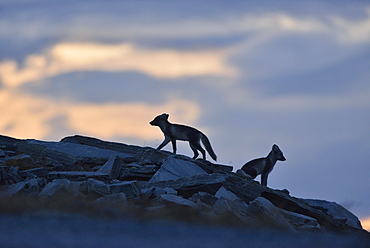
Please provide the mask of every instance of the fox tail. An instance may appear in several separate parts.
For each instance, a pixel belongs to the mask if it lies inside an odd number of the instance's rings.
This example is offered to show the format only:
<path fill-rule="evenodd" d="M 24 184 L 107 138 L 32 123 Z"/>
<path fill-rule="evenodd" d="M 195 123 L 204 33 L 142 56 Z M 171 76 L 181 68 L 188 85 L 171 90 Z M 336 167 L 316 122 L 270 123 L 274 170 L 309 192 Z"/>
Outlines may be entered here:
<path fill-rule="evenodd" d="M 213 160 L 217 161 L 217 157 L 211 146 L 209 139 L 203 134 L 202 133 L 201 138 L 202 142 L 204 145 L 208 153 L 209 153 Z"/>

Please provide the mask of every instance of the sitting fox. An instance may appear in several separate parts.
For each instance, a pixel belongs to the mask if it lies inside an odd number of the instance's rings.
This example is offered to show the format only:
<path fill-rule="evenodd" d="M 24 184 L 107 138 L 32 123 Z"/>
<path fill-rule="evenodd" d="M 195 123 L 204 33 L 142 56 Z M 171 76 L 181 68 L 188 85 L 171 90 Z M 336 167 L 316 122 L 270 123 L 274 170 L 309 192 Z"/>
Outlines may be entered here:
<path fill-rule="evenodd" d="M 283 153 L 280 149 L 276 144 L 274 144 L 271 151 L 268 155 L 268 157 L 255 159 L 248 162 L 239 170 L 237 172 L 238 175 L 246 177 L 251 177 L 252 179 L 256 178 L 257 175 L 261 174 L 261 184 L 265 186 L 267 186 L 267 181 L 268 175 L 272 170 L 274 166 L 278 160 L 283 161 L 287 160 L 286 159 L 283 154 Z"/>
<path fill-rule="evenodd" d="M 164 134 L 165 138 L 163 142 L 159 145 L 157 149 L 160 150 L 171 141 L 172 143 L 173 151 L 176 155 L 176 140 L 189 141 L 190 146 L 194 154 L 193 159 L 197 158 L 199 154 L 198 150 L 202 153 L 204 161 L 206 159 L 206 155 L 205 151 L 200 144 L 200 139 L 211 157 L 216 161 L 217 157 L 212 148 L 209 140 L 203 133 L 196 129 L 188 126 L 170 123 L 168 120 L 169 115 L 164 113 L 164 114 L 157 116 L 149 123 L 153 126 L 158 126 Z"/>

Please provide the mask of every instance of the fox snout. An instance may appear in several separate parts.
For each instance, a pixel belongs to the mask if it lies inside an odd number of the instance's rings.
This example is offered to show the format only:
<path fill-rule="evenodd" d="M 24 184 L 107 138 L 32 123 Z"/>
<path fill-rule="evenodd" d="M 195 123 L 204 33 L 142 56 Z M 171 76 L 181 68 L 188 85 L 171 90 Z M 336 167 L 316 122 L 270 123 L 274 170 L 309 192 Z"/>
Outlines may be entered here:
<path fill-rule="evenodd" d="M 148 123 L 153 126 L 157 125 L 157 124 L 154 120 L 150 122 Z"/>
<path fill-rule="evenodd" d="M 280 154 L 277 156 L 277 160 L 284 161 L 286 161 L 286 159 L 283 154 Z"/>

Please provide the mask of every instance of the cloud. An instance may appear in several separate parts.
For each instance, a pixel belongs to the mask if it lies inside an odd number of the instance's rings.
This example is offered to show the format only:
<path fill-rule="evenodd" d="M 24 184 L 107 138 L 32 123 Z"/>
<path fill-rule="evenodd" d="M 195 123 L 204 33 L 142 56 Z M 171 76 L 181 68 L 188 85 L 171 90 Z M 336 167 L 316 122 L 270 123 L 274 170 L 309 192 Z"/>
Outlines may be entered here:
<path fill-rule="evenodd" d="M 333 31 L 334 29 L 336 35 L 340 41 L 348 43 L 366 43 L 370 41 L 370 7 L 368 7 L 366 12 L 367 16 L 363 19 L 357 20 L 349 20 L 339 16 L 334 16 L 330 17 L 333 27 Z"/>
<path fill-rule="evenodd" d="M 44 99 L 31 97 L 7 90 L 0 90 L 0 111 L 3 115 L 0 119 L 0 133 L 9 136 L 21 138 L 29 138 L 42 139 L 54 135 L 50 133 L 55 123 L 51 122 L 61 116 L 65 117 L 66 128 L 72 132 L 87 135 L 108 139 L 116 137 L 135 137 L 144 140 L 159 139 L 163 136 L 161 132 L 148 124 L 154 117 L 165 112 L 171 113 L 171 119 L 175 120 L 178 119 L 186 120 L 188 124 L 194 122 L 200 117 L 200 109 L 198 105 L 191 101 L 179 99 L 171 99 L 166 103 L 159 105 L 152 105 L 140 102 L 132 103 L 102 104 L 61 103 L 48 101 Z"/>
<path fill-rule="evenodd" d="M 157 78 L 168 78 L 166 79 L 193 76 L 207 76 L 211 75 L 220 76 L 231 76 L 237 73 L 236 69 L 227 64 L 227 55 L 226 51 L 219 50 L 205 51 L 180 51 L 172 49 L 163 49 L 159 50 L 151 49 L 144 49 L 128 43 L 113 45 L 93 43 L 58 43 L 45 52 L 45 54 L 34 54 L 27 57 L 22 68 L 13 60 L 5 61 L 0 64 L 0 76 L 4 84 L 7 86 L 15 87 L 27 82 L 41 80 L 44 78 L 75 71 L 103 71 L 107 72 L 128 71 L 136 71 L 144 73 Z"/>
<path fill-rule="evenodd" d="M 58 106 L 42 99 L 38 99 L 25 95 L 20 95 L 12 93 L 8 91 L 0 90 L 0 110 L 1 114 L 0 123 L 0 130 L 1 134 L 22 138 L 41 138 L 46 136 L 50 130 L 50 127 L 45 123 L 58 112 Z"/>
<path fill-rule="evenodd" d="M 368 218 L 361 219 L 361 223 L 363 228 L 364 229 L 370 232 L 370 217 L 366 217 Z"/>
<path fill-rule="evenodd" d="M 163 104 L 164 105 L 153 106 L 143 103 L 117 104 L 99 104 L 95 105 L 87 104 L 70 106 L 67 111 L 70 121 L 70 127 L 80 133 L 107 138 L 112 138 L 116 136 L 129 137 L 136 137 L 144 140 L 148 140 L 161 138 L 163 134 L 149 125 L 149 122 L 156 116 L 165 112 L 171 113 L 171 119 L 181 118 L 191 123 L 195 121 L 200 116 L 200 109 L 195 103 L 184 100 L 176 100 Z"/>

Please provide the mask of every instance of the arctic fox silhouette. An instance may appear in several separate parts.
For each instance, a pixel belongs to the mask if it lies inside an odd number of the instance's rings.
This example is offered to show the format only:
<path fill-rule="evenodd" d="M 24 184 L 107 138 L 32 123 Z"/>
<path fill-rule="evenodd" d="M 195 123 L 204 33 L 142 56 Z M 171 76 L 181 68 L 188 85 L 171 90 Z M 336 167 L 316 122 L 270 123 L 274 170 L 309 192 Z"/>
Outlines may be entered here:
<path fill-rule="evenodd" d="M 195 159 L 199 156 L 198 149 L 202 153 L 204 161 L 206 158 L 206 153 L 200 144 L 201 140 L 210 156 L 217 162 L 217 157 L 212 148 L 209 139 L 200 131 L 192 127 L 177 124 L 173 124 L 168 121 L 169 115 L 165 113 L 158 116 L 153 119 L 149 124 L 153 126 L 158 126 L 164 134 L 165 138 L 163 142 L 159 145 L 157 149 L 160 150 L 171 141 L 172 143 L 173 151 L 176 155 L 177 146 L 176 148 L 176 140 L 188 141 L 192 150 L 194 154 L 193 159 Z"/>
<path fill-rule="evenodd" d="M 244 165 L 241 169 L 237 171 L 237 174 L 246 177 L 250 176 L 253 180 L 257 175 L 261 174 L 261 185 L 267 186 L 267 179 L 269 174 L 272 170 L 277 161 L 285 161 L 286 159 L 283 154 L 283 153 L 280 149 L 276 144 L 274 144 L 271 151 L 270 152 L 267 157 L 263 158 L 258 158 L 250 161 L 245 164 Z"/>

